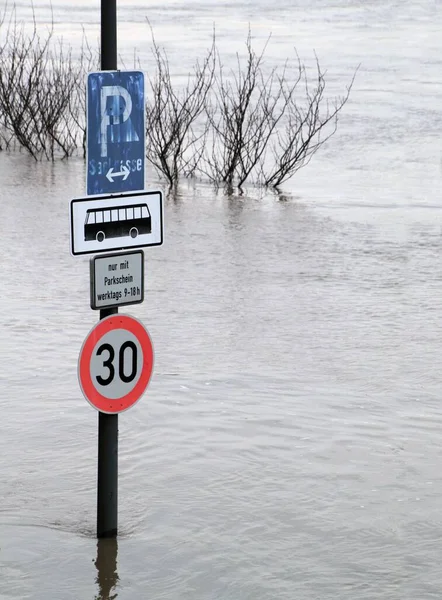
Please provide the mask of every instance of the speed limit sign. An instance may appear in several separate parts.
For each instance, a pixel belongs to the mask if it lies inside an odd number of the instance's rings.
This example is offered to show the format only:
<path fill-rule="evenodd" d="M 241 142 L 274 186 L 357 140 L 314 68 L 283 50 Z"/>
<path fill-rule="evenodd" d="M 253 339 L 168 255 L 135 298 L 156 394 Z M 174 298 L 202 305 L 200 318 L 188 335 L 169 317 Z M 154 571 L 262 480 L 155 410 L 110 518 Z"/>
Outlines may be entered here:
<path fill-rule="evenodd" d="M 149 334 L 142 323 L 133 317 L 122 314 L 115 314 L 99 321 L 89 333 L 81 348 L 78 364 L 78 376 L 81 389 L 85 397 L 93 407 L 103 413 L 114 414 L 125 411 L 136 403 L 145 391 L 151 377 L 154 359 L 153 348 Z"/>

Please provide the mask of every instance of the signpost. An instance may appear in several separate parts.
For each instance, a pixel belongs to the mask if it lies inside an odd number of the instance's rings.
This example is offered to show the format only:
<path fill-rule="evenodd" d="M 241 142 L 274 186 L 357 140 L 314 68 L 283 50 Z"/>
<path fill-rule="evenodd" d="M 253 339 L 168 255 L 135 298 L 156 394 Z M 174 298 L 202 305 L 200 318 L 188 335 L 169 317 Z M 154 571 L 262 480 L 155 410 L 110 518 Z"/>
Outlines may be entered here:
<path fill-rule="evenodd" d="M 144 75 L 139 71 L 115 71 L 90 72 L 87 83 L 87 195 L 124 192 L 144 189 L 145 155 L 145 108 Z"/>
<path fill-rule="evenodd" d="M 115 250 L 161 245 L 163 241 L 163 208 L 162 193 L 158 191 L 147 191 L 137 193 L 80 198 L 71 200 L 70 211 L 71 253 L 75 255 L 107 252 Z"/>
<path fill-rule="evenodd" d="M 154 358 L 152 343 L 148 332 L 140 321 L 128 315 L 116 314 L 107 317 L 99 321 L 89 333 L 81 349 L 78 364 L 78 374 L 80 386 L 85 397 L 91 405 L 102 413 L 115 414 L 125 411 L 136 403 L 144 392 L 149 382 L 152 373 Z"/>
<path fill-rule="evenodd" d="M 121 306 L 139 303 L 144 301 L 144 253 L 141 249 L 136 251 L 120 254 L 112 254 L 94 257 L 90 259 L 90 274 L 91 292 L 90 303 L 93 310 L 102 309 L 113 306 Z"/>
<path fill-rule="evenodd" d="M 70 205 L 70 250 L 72 255 L 102 254 L 90 260 L 91 308 L 100 311 L 100 321 L 90 332 L 81 349 L 78 365 L 79 383 L 84 396 L 98 412 L 97 538 L 116 537 L 118 529 L 118 414 L 133 406 L 144 392 L 150 380 L 153 367 L 153 349 L 149 334 L 141 322 L 127 315 L 118 315 L 118 306 L 139 303 L 144 300 L 144 252 L 135 249 L 163 244 L 163 199 L 161 191 L 144 191 L 145 151 L 145 112 L 144 75 L 139 71 L 117 71 L 117 21 L 116 0 L 101 0 L 101 71 L 89 74 L 87 84 L 87 198 L 72 199 Z M 121 254 L 109 254 L 109 251 L 125 251 Z"/>

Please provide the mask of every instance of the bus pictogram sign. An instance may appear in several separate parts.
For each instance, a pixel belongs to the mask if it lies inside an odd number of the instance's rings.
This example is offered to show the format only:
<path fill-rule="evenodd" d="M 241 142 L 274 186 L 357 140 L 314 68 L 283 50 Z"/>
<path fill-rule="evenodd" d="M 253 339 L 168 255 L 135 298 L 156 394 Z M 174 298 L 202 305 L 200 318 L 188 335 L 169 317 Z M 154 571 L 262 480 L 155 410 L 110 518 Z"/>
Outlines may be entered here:
<path fill-rule="evenodd" d="M 83 344 L 78 361 L 78 376 L 81 389 L 85 397 L 92 406 L 101 412 L 109 414 L 114 414 L 122 412 L 134 405 L 140 398 L 146 389 L 152 374 L 154 359 L 153 346 L 148 332 L 140 321 L 128 315 L 120 314 L 115 314 L 100 320 L 90 332 Z"/>
<path fill-rule="evenodd" d="M 145 191 L 126 194 L 112 195 L 78 198 L 71 200 L 70 207 L 70 227 L 71 249 L 72 255 L 103 253 L 115 250 L 161 245 L 163 241 L 163 204 L 161 191 Z"/>

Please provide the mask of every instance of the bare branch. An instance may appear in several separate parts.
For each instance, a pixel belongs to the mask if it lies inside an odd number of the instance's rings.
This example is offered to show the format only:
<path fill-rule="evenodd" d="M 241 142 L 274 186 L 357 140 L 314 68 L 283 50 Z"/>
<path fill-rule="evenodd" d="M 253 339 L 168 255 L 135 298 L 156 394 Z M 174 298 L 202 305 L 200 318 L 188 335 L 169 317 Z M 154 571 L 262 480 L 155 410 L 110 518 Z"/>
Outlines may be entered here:
<path fill-rule="evenodd" d="M 289 99 L 287 112 L 288 116 L 283 133 L 276 134 L 275 141 L 272 146 L 273 160 L 271 167 L 262 169 L 263 182 L 264 186 L 278 187 L 292 176 L 302 167 L 308 164 L 313 156 L 319 149 L 337 130 L 339 113 L 348 101 L 357 70 L 354 74 L 345 94 L 341 97 L 334 99 L 332 105 L 324 97 L 326 82 L 316 56 L 316 81 L 315 88 L 311 91 L 309 85 L 306 72 L 303 73 L 305 88 L 306 103 L 302 108 L 293 96 Z"/>
<path fill-rule="evenodd" d="M 165 51 L 160 49 L 155 38 L 151 27 L 152 50 L 157 69 L 154 78 L 148 78 L 151 90 L 146 103 L 146 119 L 147 159 L 166 179 L 171 186 L 176 182 L 180 174 L 191 175 L 195 172 L 202 153 L 201 149 L 206 133 L 206 128 L 197 129 L 196 125 L 203 112 L 206 99 L 212 84 L 215 65 L 215 35 L 213 35 L 212 45 L 202 63 L 197 62 L 188 77 L 186 86 L 181 91 L 177 91 L 172 82 L 168 59 Z"/>

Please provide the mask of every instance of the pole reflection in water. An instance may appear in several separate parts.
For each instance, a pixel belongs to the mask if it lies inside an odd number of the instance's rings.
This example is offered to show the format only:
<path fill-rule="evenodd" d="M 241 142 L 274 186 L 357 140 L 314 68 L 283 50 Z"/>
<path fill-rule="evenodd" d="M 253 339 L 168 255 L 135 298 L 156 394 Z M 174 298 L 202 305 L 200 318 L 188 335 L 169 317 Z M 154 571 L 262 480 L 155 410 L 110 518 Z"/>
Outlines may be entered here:
<path fill-rule="evenodd" d="M 96 584 L 98 584 L 99 592 L 94 600 L 114 600 L 117 598 L 116 587 L 119 580 L 117 568 L 118 543 L 116 538 L 104 538 L 97 541 L 97 557 L 95 563 L 97 570 Z"/>

